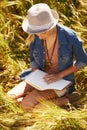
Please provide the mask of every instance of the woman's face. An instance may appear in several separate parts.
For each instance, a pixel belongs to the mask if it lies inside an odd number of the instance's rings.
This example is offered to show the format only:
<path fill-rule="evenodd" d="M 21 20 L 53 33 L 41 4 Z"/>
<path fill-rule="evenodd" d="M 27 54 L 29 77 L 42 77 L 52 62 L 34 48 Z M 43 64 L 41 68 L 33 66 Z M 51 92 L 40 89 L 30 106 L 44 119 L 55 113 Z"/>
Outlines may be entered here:
<path fill-rule="evenodd" d="M 35 34 L 40 38 L 38 39 L 42 39 L 45 40 L 48 36 L 49 38 L 49 31 L 41 33 L 39 33 Z"/>
<path fill-rule="evenodd" d="M 51 34 L 52 36 L 55 31 L 56 27 L 54 28 L 53 29 L 42 33 L 38 33 L 36 34 L 39 38 L 40 39 L 46 40 L 48 37 L 51 37 Z"/>

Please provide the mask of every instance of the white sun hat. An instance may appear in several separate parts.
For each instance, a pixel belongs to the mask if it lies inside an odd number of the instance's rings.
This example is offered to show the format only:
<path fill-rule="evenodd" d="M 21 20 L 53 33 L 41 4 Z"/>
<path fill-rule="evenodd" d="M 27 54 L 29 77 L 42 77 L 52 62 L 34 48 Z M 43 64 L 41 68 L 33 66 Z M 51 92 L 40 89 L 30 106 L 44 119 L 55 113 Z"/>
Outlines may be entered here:
<path fill-rule="evenodd" d="M 27 15 L 23 21 L 22 26 L 23 30 L 27 33 L 31 33 L 32 34 L 37 33 L 41 33 L 47 31 L 51 29 L 55 26 L 56 26 L 57 22 L 58 22 L 58 18 L 59 18 L 58 14 L 55 10 L 51 9 L 50 8 L 47 4 L 43 3 L 38 3 L 40 4 L 36 4 L 34 5 L 28 10 Z"/>

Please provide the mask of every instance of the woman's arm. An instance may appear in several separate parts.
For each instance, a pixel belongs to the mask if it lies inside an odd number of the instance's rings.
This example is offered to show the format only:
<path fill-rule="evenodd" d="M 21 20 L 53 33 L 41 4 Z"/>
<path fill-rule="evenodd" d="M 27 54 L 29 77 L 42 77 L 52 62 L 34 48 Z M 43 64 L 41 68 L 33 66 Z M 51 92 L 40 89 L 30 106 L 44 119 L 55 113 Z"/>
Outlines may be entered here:
<path fill-rule="evenodd" d="M 53 74 L 49 74 L 44 77 L 44 79 L 48 84 L 56 81 L 63 78 L 63 77 L 68 76 L 68 75 L 77 71 L 78 71 L 78 68 L 74 65 L 70 66 L 67 70 L 66 68 L 65 70 L 58 73 Z"/>

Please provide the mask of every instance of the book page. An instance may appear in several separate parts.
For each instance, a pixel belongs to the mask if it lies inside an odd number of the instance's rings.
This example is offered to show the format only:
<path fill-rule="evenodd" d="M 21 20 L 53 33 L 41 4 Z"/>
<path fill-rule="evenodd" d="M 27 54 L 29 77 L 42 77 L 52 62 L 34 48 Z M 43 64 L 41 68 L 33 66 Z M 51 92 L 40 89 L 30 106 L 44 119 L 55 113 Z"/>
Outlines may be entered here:
<path fill-rule="evenodd" d="M 26 76 L 25 81 L 31 85 L 33 86 L 31 87 L 34 87 L 40 90 L 51 89 L 61 90 L 65 88 L 66 87 L 71 84 L 71 82 L 63 79 L 57 81 L 49 84 L 46 83 L 43 78 L 47 73 L 44 72 L 40 70 L 37 70 L 35 71 L 30 74 Z"/>

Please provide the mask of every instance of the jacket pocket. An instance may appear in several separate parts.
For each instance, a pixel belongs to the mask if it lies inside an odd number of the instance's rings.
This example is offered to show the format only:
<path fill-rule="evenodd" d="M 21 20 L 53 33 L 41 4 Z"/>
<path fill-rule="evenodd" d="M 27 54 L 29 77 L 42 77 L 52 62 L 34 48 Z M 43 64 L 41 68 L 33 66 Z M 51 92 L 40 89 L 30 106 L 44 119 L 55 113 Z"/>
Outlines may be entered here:
<path fill-rule="evenodd" d="M 59 61 L 59 62 L 63 64 L 63 65 L 70 61 L 70 55 L 68 54 L 62 54 L 61 56 L 60 54 Z"/>

